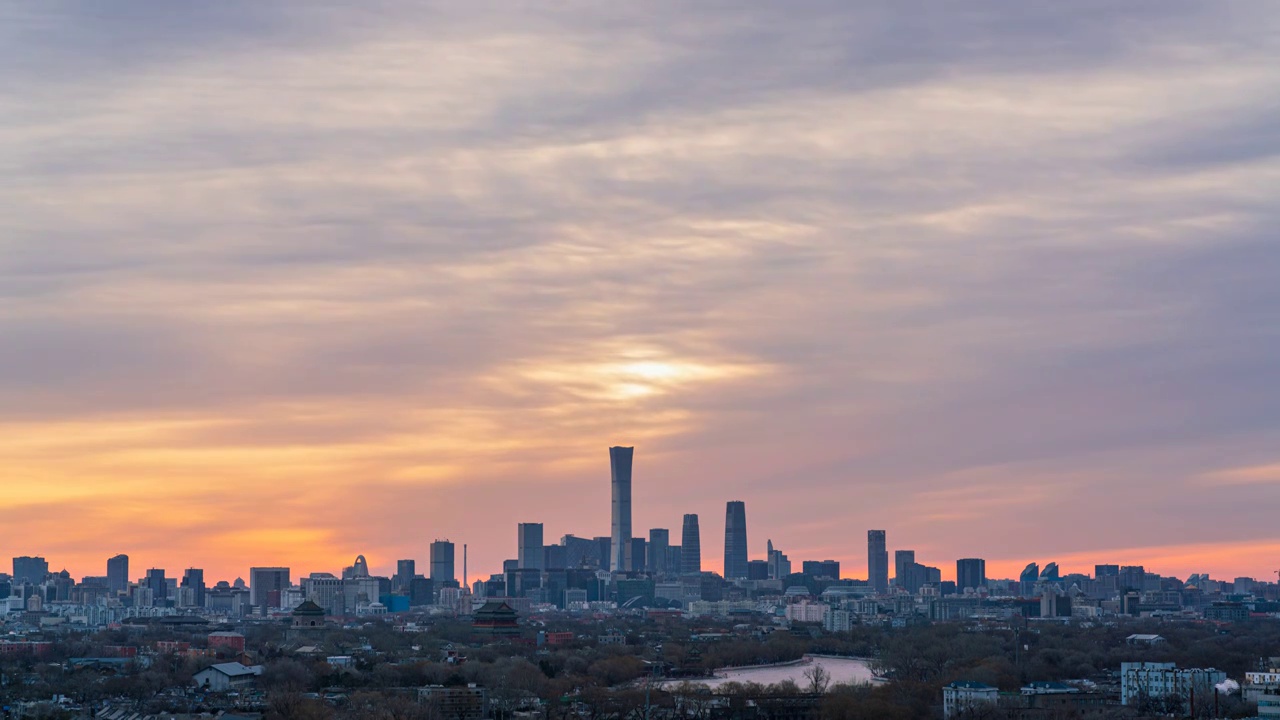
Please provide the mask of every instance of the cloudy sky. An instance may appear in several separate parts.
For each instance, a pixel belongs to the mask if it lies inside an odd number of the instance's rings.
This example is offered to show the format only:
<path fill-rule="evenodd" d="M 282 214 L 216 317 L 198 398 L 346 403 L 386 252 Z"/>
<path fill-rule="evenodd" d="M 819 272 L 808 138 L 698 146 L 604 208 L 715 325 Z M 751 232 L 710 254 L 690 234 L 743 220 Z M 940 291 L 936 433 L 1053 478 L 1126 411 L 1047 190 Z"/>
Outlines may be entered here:
<path fill-rule="evenodd" d="M 129 552 L 136 568 L 204 566 L 213 578 L 243 576 L 251 564 L 334 571 L 362 552 L 383 573 L 439 537 L 470 544 L 473 577 L 515 555 L 515 523 L 544 521 L 548 538 L 609 534 L 608 445 L 636 445 L 634 527 L 679 527 L 683 512 L 701 514 L 706 565 L 719 570 L 725 500 L 745 500 L 753 558 L 770 538 L 794 560 L 839 558 L 848 576 L 865 577 L 865 530 L 876 527 L 951 578 L 956 556 L 988 557 L 990 575 L 1009 575 L 1031 560 L 1090 571 L 1094 562 L 1140 562 L 1163 574 L 1272 577 L 1280 551 L 1280 152 L 1280 15 L 1268 0 L 1103 0 L 941 3 L 894 0 L 523 2 L 17 0 L 0 5 L 0 556 L 39 553 L 77 575 L 102 574 L 107 555 Z"/>

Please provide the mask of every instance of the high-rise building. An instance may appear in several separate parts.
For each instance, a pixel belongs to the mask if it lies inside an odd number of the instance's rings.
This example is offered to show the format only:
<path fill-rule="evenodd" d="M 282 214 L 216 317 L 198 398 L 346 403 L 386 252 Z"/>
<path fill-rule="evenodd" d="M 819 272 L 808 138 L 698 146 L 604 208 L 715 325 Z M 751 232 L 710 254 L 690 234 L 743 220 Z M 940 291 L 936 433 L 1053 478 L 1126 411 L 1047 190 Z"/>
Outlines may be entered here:
<path fill-rule="evenodd" d="M 1146 575 L 1144 566 L 1121 566 L 1119 569 L 1119 585 L 1121 589 L 1135 590 L 1140 591 L 1144 589 Z"/>
<path fill-rule="evenodd" d="M 194 606 L 200 608 L 204 607 L 205 603 L 206 588 L 204 580 L 203 569 L 195 568 L 188 568 L 184 572 L 181 582 L 180 587 L 192 589 Z"/>
<path fill-rule="evenodd" d="M 634 572 L 644 572 L 647 565 L 647 540 L 643 537 L 634 537 L 631 539 L 630 566 L 630 570 Z"/>
<path fill-rule="evenodd" d="M 166 604 L 165 601 L 168 597 L 168 584 L 165 575 L 165 569 L 152 568 L 147 570 L 145 576 L 145 586 L 151 591 L 153 604 L 158 607 Z"/>
<path fill-rule="evenodd" d="M 770 538 L 767 542 L 767 550 L 766 554 L 768 567 L 768 579 L 782 579 L 792 574 L 791 569 L 791 563 L 785 553 L 774 547 Z"/>
<path fill-rule="evenodd" d="M 565 567 L 570 569 L 591 568 L 600 568 L 598 545 L 594 540 L 568 535 L 561 537 L 561 544 L 565 552 Z"/>
<path fill-rule="evenodd" d="M 438 588 L 443 582 L 456 582 L 455 561 L 455 551 L 454 544 L 447 540 L 437 540 L 430 544 L 431 575 L 430 576 Z"/>
<path fill-rule="evenodd" d="M 700 534 L 698 518 L 698 514 L 685 514 L 683 518 L 681 553 L 681 573 L 685 575 L 701 574 Z"/>
<path fill-rule="evenodd" d="M 670 534 L 668 529 L 658 528 L 650 529 L 647 557 L 647 569 L 650 573 L 661 574 L 667 572 L 667 556 L 670 545 Z"/>
<path fill-rule="evenodd" d="M 1040 569 L 1038 563 L 1032 561 L 1024 568 L 1019 577 L 1019 593 L 1025 596 L 1032 596 L 1034 593 L 1034 587 L 1039 577 Z"/>
<path fill-rule="evenodd" d="M 597 566 L 602 570 L 608 571 L 610 569 L 612 540 L 611 536 L 597 536 L 592 539 L 597 545 L 597 553 L 598 561 Z"/>
<path fill-rule="evenodd" d="M 758 581 L 767 580 L 769 576 L 769 564 L 767 560 L 750 560 L 748 563 L 748 579 Z"/>
<path fill-rule="evenodd" d="M 967 589 L 976 589 L 988 586 L 985 571 L 985 560 L 978 558 L 965 558 L 956 561 L 956 584 L 958 592 L 963 592 Z"/>
<path fill-rule="evenodd" d="M 416 561 L 413 559 L 401 559 L 397 561 L 397 570 L 394 579 L 394 589 L 403 592 L 409 589 L 410 584 L 416 575 Z"/>
<path fill-rule="evenodd" d="M 21 556 L 13 558 L 13 580 L 17 583 L 39 584 L 44 582 L 49 573 L 47 561 L 42 557 Z"/>
<path fill-rule="evenodd" d="M 1115 564 L 1097 564 L 1095 567 L 1094 579 L 1100 579 L 1106 577 L 1119 577 L 1120 566 Z"/>
<path fill-rule="evenodd" d="M 802 561 L 802 573 L 815 578 L 825 578 L 840 579 L 840 565 L 839 561 L 831 560 L 822 560 L 820 561 Z"/>
<path fill-rule="evenodd" d="M 415 577 L 409 581 L 408 590 L 411 606 L 422 606 L 431 605 L 435 602 L 434 597 L 435 589 L 434 582 L 429 578 Z"/>
<path fill-rule="evenodd" d="M 357 556 L 352 566 L 349 566 L 343 570 L 342 579 L 351 579 L 368 578 L 370 575 L 366 558 L 362 554 Z"/>
<path fill-rule="evenodd" d="M 250 572 L 250 605 L 265 615 L 268 608 L 280 608 L 282 593 L 291 586 L 291 572 L 289 567 L 251 567 Z"/>
<path fill-rule="evenodd" d="M 867 534 L 868 542 L 868 573 L 870 586 L 877 593 L 886 593 L 889 587 L 888 568 L 888 556 L 886 548 L 886 532 L 882 530 L 869 530 Z"/>
<path fill-rule="evenodd" d="M 119 554 L 107 560 L 107 584 L 110 593 L 115 594 L 125 591 L 129 584 L 129 556 L 124 554 Z"/>
<path fill-rule="evenodd" d="M 678 575 L 682 572 L 683 564 L 682 557 L 682 548 L 678 545 L 669 545 L 667 549 L 666 566 L 668 574 Z"/>
<path fill-rule="evenodd" d="M 609 447 L 611 469 L 612 511 L 611 555 L 609 569 L 613 572 L 625 572 L 633 566 L 630 559 L 631 545 L 631 490 L 634 447 Z"/>
<path fill-rule="evenodd" d="M 904 562 L 898 575 L 895 579 L 896 585 L 911 594 L 917 594 L 926 583 L 941 585 L 941 572 L 939 568 L 931 567 L 915 562 L 913 558 Z"/>
<path fill-rule="evenodd" d="M 543 564 L 542 569 L 547 570 L 564 570 L 568 568 L 567 559 L 567 551 L 565 547 L 561 545 L 546 545 L 543 549 Z"/>
<path fill-rule="evenodd" d="M 747 566 L 748 561 L 746 520 L 745 513 L 745 503 L 741 501 L 729 501 L 726 507 L 725 541 L 724 548 L 724 576 L 726 580 L 744 579 L 748 577 Z"/>
<path fill-rule="evenodd" d="M 542 569 L 546 568 L 543 533 L 544 528 L 542 523 L 519 523 L 517 540 L 518 550 L 518 568 L 523 569 Z"/>
<path fill-rule="evenodd" d="M 910 565 L 915 563 L 915 554 L 914 550 L 898 550 L 894 552 L 895 570 L 895 576 L 894 581 L 897 586 L 902 587 L 906 587 L 907 576 L 910 570 Z"/>

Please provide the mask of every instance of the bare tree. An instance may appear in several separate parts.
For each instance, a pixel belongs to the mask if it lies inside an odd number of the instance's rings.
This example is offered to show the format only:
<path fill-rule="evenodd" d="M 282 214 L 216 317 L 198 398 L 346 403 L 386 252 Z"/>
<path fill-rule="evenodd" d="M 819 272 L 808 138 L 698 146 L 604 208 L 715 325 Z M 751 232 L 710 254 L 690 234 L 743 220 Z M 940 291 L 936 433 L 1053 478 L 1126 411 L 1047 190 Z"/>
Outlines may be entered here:
<path fill-rule="evenodd" d="M 815 663 L 802 674 L 808 681 L 808 692 L 812 694 L 824 694 L 827 690 L 830 684 L 831 679 L 830 674 L 821 664 Z"/>

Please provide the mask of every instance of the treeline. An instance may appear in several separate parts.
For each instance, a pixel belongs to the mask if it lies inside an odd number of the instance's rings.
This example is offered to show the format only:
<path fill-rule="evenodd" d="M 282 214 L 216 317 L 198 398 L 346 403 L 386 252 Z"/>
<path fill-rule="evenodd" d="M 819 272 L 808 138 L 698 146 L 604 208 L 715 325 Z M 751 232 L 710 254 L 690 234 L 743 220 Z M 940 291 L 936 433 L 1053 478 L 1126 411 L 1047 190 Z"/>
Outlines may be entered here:
<path fill-rule="evenodd" d="M 260 680 L 274 718 L 334 718 L 377 717 L 430 720 L 431 708 L 417 702 L 416 689 L 430 684 L 459 687 L 472 683 L 483 686 L 498 709 L 542 708 L 549 717 L 626 718 L 638 708 L 668 708 L 672 716 L 693 717 L 710 706 L 707 690 L 694 685 L 662 688 L 648 681 L 667 669 L 694 675 L 719 668 L 793 661 L 810 652 L 869 658 L 873 670 L 894 682 L 874 687 L 829 687 L 812 711 L 828 719 L 929 717 L 939 705 L 942 686 L 956 680 L 974 680 L 1014 693 L 1023 684 L 1037 680 L 1105 679 L 1127 661 L 1172 661 L 1184 667 L 1217 667 L 1237 679 L 1280 648 L 1280 623 L 1257 621 L 1235 624 L 1127 622 L 1120 625 L 1087 627 L 1021 623 L 1001 629 L 977 630 L 961 623 L 924 624 L 898 629 L 860 626 L 848 633 L 819 635 L 779 629 L 760 638 L 735 632 L 729 621 L 653 621 L 628 617 L 592 624 L 554 618 L 536 629 L 574 632 L 567 644 L 538 646 L 530 641 L 476 645 L 465 621 L 443 621 L 420 633 L 407 633 L 380 621 L 355 629 L 328 629 L 302 641 L 270 623 L 247 629 L 248 645 L 266 669 Z M 188 640 L 159 630 L 106 632 L 56 643 L 50 658 L 3 658 L 0 669 L 9 680 L 0 692 L 7 701 L 64 695 L 86 703 L 122 698 L 149 712 L 184 709 L 167 689 L 189 687 L 193 673 L 214 660 L 173 655 L 153 655 L 150 667 L 132 663 L 114 672 L 75 669 L 57 661 L 71 657 L 91 657 L 110 646 L 149 646 L 156 640 Z M 805 695 L 805 684 L 787 683 L 767 689 L 748 686 L 725 687 L 719 694 Z M 1151 646 L 1126 644 L 1125 637 L 1135 633 L 1160 634 L 1167 642 Z M 626 645 L 599 645 L 595 637 L 616 628 L 628 638 Z M 324 661 L 325 655 L 351 655 L 353 665 L 339 668 Z M 467 656 L 467 662 L 453 665 L 442 660 L 448 648 Z M 319 649 L 313 657 L 297 655 L 296 646 L 305 642 Z M 204 644 L 203 631 L 188 638 L 194 648 Z M 315 695 L 341 695 L 344 701 L 326 703 Z M 1225 715 L 1244 711 L 1232 706 Z"/>

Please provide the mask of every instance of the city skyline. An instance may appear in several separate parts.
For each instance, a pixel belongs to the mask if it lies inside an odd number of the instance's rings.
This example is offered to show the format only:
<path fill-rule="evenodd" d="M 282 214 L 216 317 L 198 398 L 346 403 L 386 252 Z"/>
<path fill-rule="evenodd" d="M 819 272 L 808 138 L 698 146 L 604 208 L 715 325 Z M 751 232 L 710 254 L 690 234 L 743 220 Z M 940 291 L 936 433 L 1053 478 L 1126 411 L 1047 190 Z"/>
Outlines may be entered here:
<path fill-rule="evenodd" d="M 1025 3 L 985 0 L 912 12 L 887 1 L 615 4 L 324 2 L 321 10 L 245 0 L 193 4 L 126 0 L 117 13 L 78 3 L 15 3 L 0 12 L 0 153 L 5 169 L 0 205 L 0 553 L 44 556 L 80 575 L 101 573 L 102 556 L 126 551 L 139 570 L 203 563 L 209 577 L 235 577 L 252 567 L 341 568 L 363 553 L 386 574 L 401 557 L 427 568 L 433 539 L 467 543 L 472 576 L 510 559 L 517 522 L 542 523 L 546 538 L 612 536 L 606 447 L 636 447 L 629 536 L 667 527 L 675 542 L 685 513 L 699 516 L 703 568 L 720 571 L 725 502 L 747 503 L 752 560 L 770 538 L 793 561 L 833 559 L 847 575 L 865 575 L 867 529 L 950 575 L 954 556 L 985 559 L 989 576 L 1014 576 L 1029 561 L 1086 569 L 1096 563 L 1141 564 L 1172 574 L 1263 575 L 1280 555 L 1280 339 L 1280 255 L 1274 98 L 1280 93 L 1280 17 L 1272 3 Z"/>
<path fill-rule="evenodd" d="M 922 573 L 930 570 L 940 579 L 960 583 L 966 573 L 974 577 L 1011 580 L 1030 576 L 1033 582 L 1042 571 L 1036 559 L 1014 572 L 1025 559 L 996 559 L 992 566 L 997 574 L 987 575 L 988 559 L 971 557 L 943 558 L 918 556 L 912 547 L 892 547 L 885 529 L 866 530 L 862 579 L 877 591 L 904 584 L 913 593 L 929 580 Z M 775 547 L 771 539 L 766 540 L 766 552 L 759 558 L 751 553 L 747 538 L 745 501 L 733 500 L 725 502 L 723 561 L 718 567 L 707 563 L 701 550 L 701 524 L 698 512 L 683 514 L 680 553 L 683 574 L 705 571 L 719 573 L 728 581 L 748 577 L 747 564 L 751 561 L 769 561 Z M 608 448 L 611 535 L 601 537 L 608 545 L 608 570 L 618 574 L 618 563 L 624 563 L 624 573 L 632 568 L 632 479 L 635 446 L 612 446 Z M 545 525 L 541 522 L 518 522 L 513 550 L 498 567 L 512 562 L 519 569 L 544 569 Z M 476 574 L 463 579 L 456 573 L 456 545 L 449 540 L 437 538 L 428 545 L 426 577 L 435 582 L 479 580 L 497 570 L 478 569 Z M 1083 567 L 1063 572 L 1089 575 L 1090 568 L 1128 566 L 1147 567 L 1147 571 L 1161 573 L 1151 560 L 1131 555 L 1090 559 L 1078 555 L 1064 555 Z M 15 578 L 56 571 L 44 556 L 14 556 Z M 128 552 L 107 558 L 106 580 L 113 588 L 130 580 L 127 576 L 132 559 Z M 359 576 L 377 575 L 380 565 L 371 570 L 364 553 L 356 555 L 355 565 L 342 571 L 342 576 L 353 573 Z M 385 572 L 385 577 L 399 578 L 405 566 L 416 564 L 417 557 L 397 557 L 394 572 Z M 141 581 L 150 584 L 156 572 L 162 581 L 168 568 L 152 562 Z M 633 539 L 642 543 L 662 532 L 669 543 L 669 529 L 655 527 Z M 187 583 L 187 573 L 196 572 L 203 582 L 204 563 L 186 563 L 183 584 Z M 247 573 L 284 571 L 285 582 L 292 567 L 251 567 Z M 1246 573 L 1222 574 L 1221 578 L 1249 577 L 1266 582 L 1271 576 Z M 793 566 L 822 562 L 815 558 L 798 556 Z M 1053 559 L 1045 564 L 1058 576 L 1060 564 Z M 1203 568 L 1181 573 L 1214 575 L 1214 571 Z M 640 572 L 651 568 L 652 558 L 635 566 Z M 885 580 L 891 547 L 893 575 Z M 857 565 L 834 559 L 846 571 Z M 305 573 L 328 573 L 332 570 L 310 570 Z M 95 576 L 91 573 L 71 574 L 75 577 Z M 848 572 L 841 572 L 841 578 L 856 577 Z M 998 575 L 1002 568 L 1008 568 L 1008 576 Z M 738 568 L 730 575 L 730 562 Z M 253 605 L 262 603 L 255 593 Z M 464 542 L 464 574 L 467 546 Z M 686 547 L 697 547 L 691 554 Z M 578 537 L 571 532 L 564 537 Z"/>
<path fill-rule="evenodd" d="M 341 576 L 342 566 L 305 566 L 265 567 L 245 565 L 243 571 L 220 574 L 207 568 L 219 567 L 219 563 L 206 563 L 197 558 L 184 564 L 166 565 L 159 563 L 135 563 L 139 556 L 124 552 L 131 567 L 148 568 L 125 578 L 128 583 L 145 579 L 149 571 L 160 570 L 170 579 L 181 579 L 183 575 L 169 573 L 184 573 L 194 570 L 200 572 L 212 582 L 242 580 L 249 587 L 253 569 L 291 571 L 300 579 L 315 573 Z M 1185 573 L 1175 572 L 1149 560 L 1144 562 L 1140 556 L 1127 556 L 1122 561 L 1106 556 L 1092 559 L 1082 558 L 1066 564 L 1045 558 L 1045 563 L 1055 563 L 1061 568 L 1060 575 L 1079 574 L 1093 576 L 1097 567 L 1107 565 L 1144 567 L 1147 572 L 1184 579 L 1193 574 L 1206 574 L 1218 580 L 1229 581 L 1246 576 L 1260 582 L 1275 582 L 1276 571 L 1266 572 L 1259 568 L 1253 572 L 1235 573 L 1216 572 L 1211 568 Z M 988 572 L 989 560 L 978 558 L 936 556 L 916 558 L 923 565 L 938 565 L 944 581 L 957 581 L 957 562 L 976 560 L 984 578 L 994 580 L 1016 580 L 1029 561 L 1022 560 L 998 563 L 997 567 L 1018 569 Z M 420 558 L 397 558 L 371 562 L 367 568 L 370 575 L 395 579 L 398 574 L 399 564 L 408 561 L 424 561 L 422 565 L 429 565 L 429 551 Z M 104 557 L 100 571 L 76 572 L 58 564 L 52 556 L 36 554 L 49 562 L 49 572 L 56 573 L 66 569 L 76 581 L 84 577 L 109 577 L 106 570 L 108 558 Z M 852 572 L 842 564 L 841 579 L 869 580 L 866 572 Z M 471 582 L 482 580 L 492 574 L 499 573 L 499 569 L 471 570 Z M 703 570 L 720 574 L 718 569 L 707 568 L 704 560 Z M 765 560 L 763 552 L 759 557 L 751 556 L 750 560 Z M 817 558 L 805 557 L 805 561 L 819 562 Z M 460 572 L 454 578 L 461 581 Z"/>
<path fill-rule="evenodd" d="M 1037 560 L 1030 561 L 1018 571 L 987 573 L 988 559 L 968 557 L 919 557 L 911 547 L 892 547 L 885 530 L 873 529 L 866 532 L 864 573 L 860 577 L 839 559 L 834 561 L 842 566 L 841 578 L 863 579 L 874 589 L 888 588 L 888 584 L 878 583 L 874 567 L 884 568 L 888 562 L 887 549 L 893 550 L 891 584 L 900 586 L 905 576 L 914 593 L 926 579 L 912 572 L 911 567 L 934 570 L 942 580 L 953 581 L 959 586 L 965 572 L 981 579 L 983 585 L 987 579 L 1015 580 L 1030 573 L 1033 580 L 1043 571 Z M 516 568 L 543 569 L 544 523 L 521 522 L 516 524 L 516 539 L 510 555 L 504 562 L 514 562 Z M 720 573 L 727 580 L 733 580 L 724 570 L 731 554 L 736 554 L 739 540 L 746 534 L 744 501 L 728 501 L 726 505 L 724 563 L 718 568 L 708 567 L 699 550 L 695 561 L 684 555 L 683 572 L 688 574 L 691 561 L 704 571 Z M 448 580 L 481 580 L 498 570 L 479 569 L 468 578 L 458 577 L 456 570 L 456 543 L 436 538 L 428 548 L 425 576 L 437 582 Z M 1143 566 L 1149 572 L 1180 576 L 1139 557 L 1128 556 L 1119 560 L 1109 557 L 1077 560 L 1064 571 L 1057 560 L 1046 560 L 1045 568 L 1051 568 L 1055 576 L 1071 574 L 1092 575 L 1098 567 Z M 353 572 L 360 576 L 379 575 L 398 579 L 406 567 L 413 567 L 418 557 L 396 558 L 392 570 L 379 564 L 370 565 L 363 554 L 358 554 L 354 566 L 340 572 L 344 576 Z M 618 510 L 618 454 L 614 451 L 625 450 L 627 498 L 630 490 L 630 472 L 634 448 L 610 447 L 611 518 L 616 531 Z M 58 572 L 67 568 L 55 568 L 45 555 L 36 554 L 31 556 L 13 556 L 14 578 Z M 135 558 L 125 551 L 105 559 L 105 577 L 110 587 L 118 587 L 124 582 L 133 582 L 128 569 Z M 700 545 L 701 525 L 697 513 L 684 514 L 681 548 L 692 539 Z M 227 575 L 223 580 L 251 578 L 260 571 L 267 573 L 283 572 L 285 586 L 294 567 L 265 567 L 254 565 L 246 573 Z M 1203 574 L 1226 580 L 1244 576 L 1269 583 L 1271 574 L 1243 573 L 1229 574 L 1202 568 L 1180 575 Z M 194 571 L 202 581 L 207 563 L 190 561 L 183 566 L 183 586 Z M 169 567 L 151 562 L 141 580 L 148 584 L 154 572 L 163 578 Z M 764 556 L 757 557 L 748 550 L 746 561 L 766 561 L 774 546 L 769 538 Z M 1020 566 L 1023 560 L 996 561 L 993 567 L 1013 569 Z M 609 561 L 611 565 L 617 560 L 617 543 L 607 536 L 609 543 Z M 653 527 L 646 535 L 651 539 L 657 532 L 669 539 L 669 529 Z M 330 568 L 299 571 L 300 578 L 313 573 L 334 573 Z M 800 563 L 821 563 L 817 558 L 797 557 L 796 572 Z M 73 577 L 98 577 L 97 572 L 71 573 Z M 732 523 L 736 523 L 737 531 L 729 531 Z M 281 582 L 272 582 L 274 588 L 279 589 Z M 745 567 L 738 577 L 747 577 Z M 262 602 L 255 595 L 253 604 Z M 652 567 L 646 562 L 641 570 Z M 929 568 L 931 562 L 941 567 Z M 566 532 L 565 537 L 578 537 Z M 624 504 L 629 514 L 629 502 Z"/>

